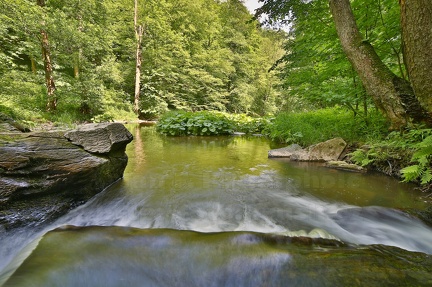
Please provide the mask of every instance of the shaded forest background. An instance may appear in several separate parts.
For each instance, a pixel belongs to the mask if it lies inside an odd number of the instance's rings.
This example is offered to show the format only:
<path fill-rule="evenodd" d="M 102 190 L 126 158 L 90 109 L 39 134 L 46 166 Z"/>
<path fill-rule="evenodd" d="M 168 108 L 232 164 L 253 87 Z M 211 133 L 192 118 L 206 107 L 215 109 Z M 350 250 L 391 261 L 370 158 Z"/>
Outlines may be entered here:
<path fill-rule="evenodd" d="M 116 0 L 77 0 L 73 1 L 49 0 L 42 6 L 35 1 L 19 0 L 1 1 L 0 30 L 0 74 L 0 111 L 35 121 L 46 119 L 63 122 L 121 119 L 134 117 L 132 109 L 135 79 L 135 54 L 136 44 L 134 22 L 134 1 Z M 283 91 L 276 71 L 268 72 L 284 52 L 282 48 L 286 32 L 260 28 L 241 1 L 187 0 L 138 1 L 138 23 L 143 27 L 141 76 L 139 114 L 142 119 L 151 119 L 166 111 L 175 109 L 188 111 L 211 110 L 261 115 L 276 113 L 284 104 Z M 46 112 L 46 88 L 44 74 L 44 63 L 41 51 L 42 31 L 47 32 L 55 85 L 56 111 Z"/>

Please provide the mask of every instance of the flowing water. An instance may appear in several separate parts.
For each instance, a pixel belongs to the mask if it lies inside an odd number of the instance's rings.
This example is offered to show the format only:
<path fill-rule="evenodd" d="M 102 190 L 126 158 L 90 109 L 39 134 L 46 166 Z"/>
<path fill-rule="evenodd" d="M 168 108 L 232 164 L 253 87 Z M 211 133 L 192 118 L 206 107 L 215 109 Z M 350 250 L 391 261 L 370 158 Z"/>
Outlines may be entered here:
<path fill-rule="evenodd" d="M 426 205 L 421 196 L 411 185 L 403 184 L 391 178 L 377 174 L 356 173 L 329 169 L 320 164 L 290 162 L 283 159 L 267 159 L 267 150 L 276 147 L 263 137 L 186 137 L 174 138 L 158 136 L 153 127 L 129 126 L 136 139 L 126 148 L 129 160 L 123 179 L 117 182 L 86 204 L 72 211 L 44 230 L 25 229 L 0 236 L 0 269 L 4 269 L 3 276 L 4 281 L 30 252 L 42 235 L 49 230 L 62 225 L 89 226 L 108 226 L 131 227 L 142 229 L 167 229 L 196 231 L 205 233 L 216 232 L 239 232 L 247 231 L 270 234 L 317 237 L 339 240 L 351 244 L 361 245 L 380 244 L 399 247 L 406 250 L 432 254 L 432 229 L 421 222 L 399 210 L 410 208 L 423 209 Z M 18 252 L 27 245 L 24 251 Z"/>

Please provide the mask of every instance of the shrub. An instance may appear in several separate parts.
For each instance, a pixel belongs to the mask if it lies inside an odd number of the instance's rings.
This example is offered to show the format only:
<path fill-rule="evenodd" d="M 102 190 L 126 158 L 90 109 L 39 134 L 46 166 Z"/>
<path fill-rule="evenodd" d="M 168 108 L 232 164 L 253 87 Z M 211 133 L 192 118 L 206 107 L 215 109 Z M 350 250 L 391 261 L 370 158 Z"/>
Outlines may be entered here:
<path fill-rule="evenodd" d="M 227 116 L 231 121 L 233 125 L 235 131 L 249 134 L 253 134 L 266 133 L 272 123 L 273 118 L 256 118 L 248 116 L 244 114 L 228 114 Z"/>
<path fill-rule="evenodd" d="M 187 112 L 180 111 L 165 113 L 158 122 L 157 129 L 160 133 L 173 136 L 202 135 L 222 135 L 231 134 L 235 131 L 250 134 L 261 133 L 268 129 L 271 122 L 271 118 L 255 118 L 242 114 L 230 114 L 213 111 Z"/>
<path fill-rule="evenodd" d="M 233 133 L 233 126 L 230 120 L 222 113 L 202 111 L 204 112 L 171 112 L 164 114 L 158 122 L 156 127 L 159 132 L 166 135 L 175 136 L 198 135 L 224 135 Z"/>

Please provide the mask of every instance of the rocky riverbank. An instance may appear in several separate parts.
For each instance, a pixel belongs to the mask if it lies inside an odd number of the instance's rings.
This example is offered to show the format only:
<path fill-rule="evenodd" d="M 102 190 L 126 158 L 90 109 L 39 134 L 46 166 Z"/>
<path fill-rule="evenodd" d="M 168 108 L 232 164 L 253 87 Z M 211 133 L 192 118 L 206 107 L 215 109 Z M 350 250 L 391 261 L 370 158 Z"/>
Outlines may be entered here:
<path fill-rule="evenodd" d="M 127 163 L 126 146 L 134 138 L 122 124 L 118 123 L 88 124 L 71 131 L 23 132 L 28 130 L 18 129 L 11 121 L 3 121 L 0 126 L 0 229 L 8 230 L 17 227 L 30 225 L 35 226 L 51 221 L 77 206 L 83 203 L 122 177 Z"/>

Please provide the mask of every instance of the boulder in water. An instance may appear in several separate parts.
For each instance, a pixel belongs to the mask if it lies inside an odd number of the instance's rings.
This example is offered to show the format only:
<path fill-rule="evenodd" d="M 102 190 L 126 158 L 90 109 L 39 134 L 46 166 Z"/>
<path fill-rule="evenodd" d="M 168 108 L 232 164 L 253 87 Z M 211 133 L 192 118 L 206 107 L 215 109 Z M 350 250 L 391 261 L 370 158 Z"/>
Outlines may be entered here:
<path fill-rule="evenodd" d="M 347 145 L 345 141 L 341 138 L 335 138 L 330 140 L 313 145 L 303 150 L 299 145 L 294 144 L 284 148 L 272 150 L 269 151 L 268 156 L 271 157 L 282 157 L 289 158 L 295 161 L 316 161 L 320 162 L 333 161 L 337 161 L 342 154 L 345 149 Z"/>
<path fill-rule="evenodd" d="M 92 125 L 79 128 L 76 133 L 79 140 L 78 144 L 86 147 L 91 153 L 71 142 L 64 136 L 65 132 L 60 131 L 27 133 L 13 132 L 0 133 L 0 228 L 8 229 L 24 225 L 38 225 L 46 221 L 51 220 L 65 213 L 74 207 L 81 204 L 122 177 L 127 163 L 127 156 L 125 152 L 126 145 L 132 140 L 132 136 L 123 125 L 116 123 L 110 123 L 101 125 Z M 74 132 L 69 132 L 69 137 L 73 137 Z"/>

